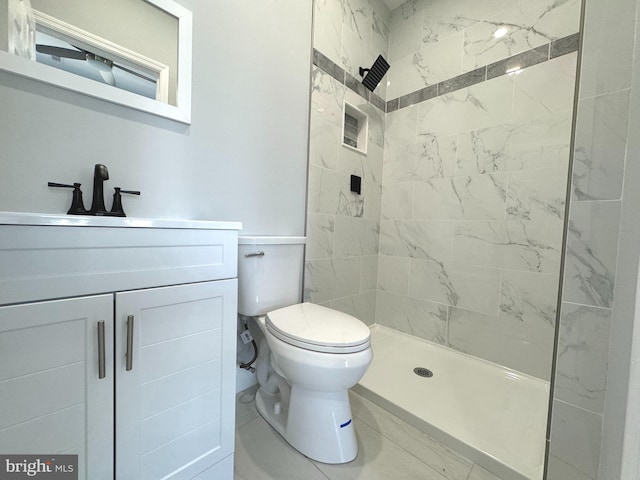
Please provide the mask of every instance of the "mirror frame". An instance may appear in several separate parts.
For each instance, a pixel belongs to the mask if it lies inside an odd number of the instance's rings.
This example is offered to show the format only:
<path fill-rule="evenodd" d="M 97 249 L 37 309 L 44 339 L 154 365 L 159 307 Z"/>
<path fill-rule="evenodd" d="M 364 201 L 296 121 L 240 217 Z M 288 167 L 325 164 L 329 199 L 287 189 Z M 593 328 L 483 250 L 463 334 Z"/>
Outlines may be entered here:
<path fill-rule="evenodd" d="M 61 70 L 20 57 L 0 50 L 0 69 L 11 73 L 117 104 L 187 124 L 191 124 L 192 37 L 193 23 L 192 12 L 179 5 L 172 0 L 144 0 L 178 19 L 178 81 L 176 93 L 177 106 L 168 104 L 107 85 Z"/>

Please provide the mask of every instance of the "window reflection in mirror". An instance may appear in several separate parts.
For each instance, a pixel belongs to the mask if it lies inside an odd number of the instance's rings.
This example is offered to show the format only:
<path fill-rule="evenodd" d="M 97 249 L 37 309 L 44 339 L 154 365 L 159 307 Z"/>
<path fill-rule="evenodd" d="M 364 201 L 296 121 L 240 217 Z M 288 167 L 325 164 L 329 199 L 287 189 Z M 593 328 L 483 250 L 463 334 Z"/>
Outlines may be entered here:
<path fill-rule="evenodd" d="M 37 62 L 172 105 L 177 106 L 178 19 L 145 0 L 9 0 L 9 27 L 7 49 L 12 53 L 29 57 Z"/>
<path fill-rule="evenodd" d="M 0 0 L 0 70 L 14 74 L 187 124 L 191 124 L 191 84 L 193 16 L 191 12 L 173 0 Z M 70 69 L 83 70 L 85 74 L 69 73 Z M 54 52 L 54 47 L 65 49 Z"/>
<path fill-rule="evenodd" d="M 64 40 L 37 30 L 35 38 L 36 42 L 36 61 L 69 72 L 149 98 L 163 101 L 166 97 L 166 92 L 160 91 L 164 88 L 169 85 L 158 86 L 159 73 L 146 71 L 140 66 L 124 66 L 122 61 L 111 55 L 103 57 L 91 51 L 76 47 L 77 42 L 72 40 L 68 42 Z"/>

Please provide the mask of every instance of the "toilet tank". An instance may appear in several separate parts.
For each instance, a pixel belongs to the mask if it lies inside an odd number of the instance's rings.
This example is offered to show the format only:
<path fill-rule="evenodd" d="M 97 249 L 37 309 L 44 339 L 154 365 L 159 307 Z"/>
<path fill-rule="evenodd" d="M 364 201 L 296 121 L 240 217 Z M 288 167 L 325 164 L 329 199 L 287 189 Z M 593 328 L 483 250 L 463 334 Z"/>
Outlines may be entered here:
<path fill-rule="evenodd" d="M 248 316 L 254 316 L 263 315 L 275 309 L 301 302 L 302 290 L 305 237 L 277 236 L 240 236 L 238 242 L 238 313 Z"/>

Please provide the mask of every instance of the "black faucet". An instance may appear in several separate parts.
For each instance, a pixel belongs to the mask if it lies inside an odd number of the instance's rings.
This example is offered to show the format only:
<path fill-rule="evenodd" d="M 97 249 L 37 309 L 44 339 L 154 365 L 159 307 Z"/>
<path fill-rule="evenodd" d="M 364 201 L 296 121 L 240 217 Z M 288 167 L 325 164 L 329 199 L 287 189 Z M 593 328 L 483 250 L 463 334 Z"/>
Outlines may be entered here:
<path fill-rule="evenodd" d="M 109 179 L 108 168 L 102 164 L 96 164 L 94 168 L 93 195 L 91 207 L 87 214 L 101 216 L 108 215 L 104 201 L 104 195 L 103 182 Z"/>

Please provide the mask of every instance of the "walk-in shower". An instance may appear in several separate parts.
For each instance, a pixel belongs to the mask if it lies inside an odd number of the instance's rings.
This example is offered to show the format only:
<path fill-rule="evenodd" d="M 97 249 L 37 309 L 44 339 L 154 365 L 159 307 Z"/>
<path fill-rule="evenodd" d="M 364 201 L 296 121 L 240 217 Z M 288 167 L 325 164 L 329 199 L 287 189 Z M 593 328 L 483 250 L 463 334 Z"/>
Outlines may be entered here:
<path fill-rule="evenodd" d="M 513 415 L 529 419 L 527 440 L 532 454 L 526 466 L 517 463 L 518 452 L 497 461 L 516 478 L 538 480 L 542 477 L 562 253 L 578 59 L 581 1 L 571 0 L 558 4 L 549 0 L 535 0 L 518 4 L 501 0 L 407 2 L 390 11 L 382 1 L 368 2 L 367 9 L 346 0 L 340 10 L 325 2 L 315 3 L 314 54 L 310 146 L 305 299 L 351 313 L 378 329 L 399 333 L 394 358 L 401 359 L 412 345 L 424 345 L 425 355 L 415 354 L 400 372 L 383 371 L 386 377 L 423 380 L 411 371 L 415 366 L 430 369 L 428 353 L 443 350 L 453 364 L 463 365 L 453 358 L 493 366 L 512 391 L 495 388 L 487 405 L 495 405 L 495 421 L 500 420 L 500 406 L 513 394 L 537 400 L 537 407 Z M 435 400 L 418 388 L 392 392 L 384 393 L 386 381 L 364 376 L 362 391 L 380 404 L 431 422 L 407 407 Z M 340 142 L 343 101 L 368 115 L 368 144 L 365 153 L 346 148 Z M 371 64 L 379 54 L 393 66 L 373 93 L 359 85 L 359 66 Z M 363 177 L 361 196 L 349 191 L 349 175 Z M 476 391 L 452 393 L 451 405 L 464 396 L 475 397 Z M 470 444 L 456 433 L 446 433 L 459 443 Z M 526 384 L 541 395 L 527 394 Z M 486 452 L 489 457 L 499 457 L 495 450 Z M 462 407 L 457 416 L 471 412 Z M 509 381 L 518 377 L 532 382 Z M 440 380 L 437 370 L 430 380 Z"/>

